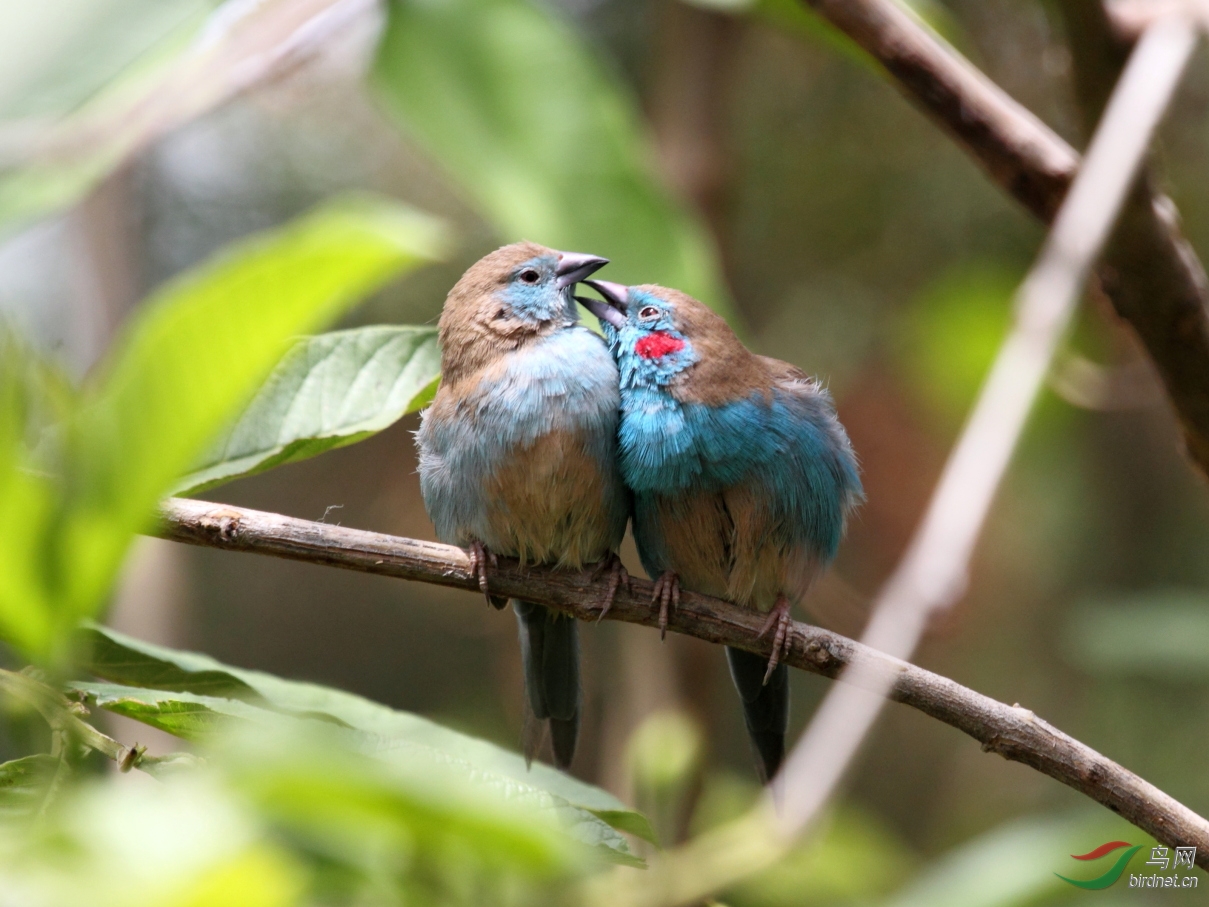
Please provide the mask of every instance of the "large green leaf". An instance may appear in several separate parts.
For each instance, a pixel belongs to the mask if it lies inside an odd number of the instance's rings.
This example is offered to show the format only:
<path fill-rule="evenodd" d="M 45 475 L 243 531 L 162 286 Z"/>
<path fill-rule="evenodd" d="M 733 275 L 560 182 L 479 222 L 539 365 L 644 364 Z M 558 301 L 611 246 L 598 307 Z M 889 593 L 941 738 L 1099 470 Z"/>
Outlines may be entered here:
<path fill-rule="evenodd" d="M 313 737 L 320 732 L 349 750 L 390 766 L 418 792 L 438 783 L 443 797 L 473 798 L 475 790 L 492 798 L 505 799 L 559 820 L 560 826 L 576 840 L 598 850 L 614 862 L 640 866 L 622 836 L 600 816 L 533 784 L 527 784 L 493 770 L 492 766 L 468 762 L 462 754 L 433 746 L 431 741 L 405 734 L 389 736 L 343 725 L 328 712 L 300 714 L 274 708 L 274 702 L 257 706 L 241 700 L 114 684 L 76 681 L 69 686 L 96 706 L 194 742 L 210 743 L 235 734 L 246 741 L 258 733 L 279 739 L 284 736 Z"/>
<path fill-rule="evenodd" d="M 386 107 L 432 156 L 506 241 L 528 239 L 558 248 L 609 256 L 608 279 L 634 283 L 653 282 L 678 287 L 728 315 L 729 305 L 711 243 L 701 223 L 671 197 L 652 174 L 653 153 L 642 131 L 635 101 L 605 69 L 585 42 L 550 10 L 524 0 L 438 0 L 423 3 L 392 0 L 374 76 Z"/>
<path fill-rule="evenodd" d="M 162 288 L 147 302 L 90 385 L 77 411 L 58 435 L 58 450 L 46 458 L 59 480 L 18 469 L 3 480 L 15 489 L 17 501 L 5 501 L 0 546 L 16 566 L 0 572 L 0 633 L 34 658 L 47 659 L 62 631 L 99 607 L 132 536 L 153 522 L 156 503 L 193 464 L 221 429 L 248 401 L 297 336 L 323 326 L 387 280 L 440 254 L 443 234 L 433 219 L 392 203 L 361 198 L 336 201 L 280 229 L 246 240 Z"/>
<path fill-rule="evenodd" d="M 84 661 L 92 674 L 129 687 L 155 686 L 159 690 L 205 697 L 230 697 L 241 702 L 230 710 L 232 717 L 248 717 L 239 707 L 269 707 L 292 715 L 321 717 L 368 735 L 375 753 L 383 758 L 433 757 L 463 767 L 469 777 L 479 777 L 517 791 L 520 796 L 548 797 L 597 817 L 612 827 L 651 840 L 654 836 L 645 817 L 631 810 L 612 795 L 538 762 L 527 768 L 522 757 L 487 742 L 462 734 L 410 713 L 394 710 L 352 694 L 313 684 L 287 680 L 264 673 L 229 667 L 205 655 L 172 650 L 133 639 L 106 628 L 92 627 L 81 631 L 83 645 L 92 653 Z M 178 723 L 194 720 L 180 716 L 179 712 L 154 719 Z M 145 705 L 132 704 L 121 707 L 151 716 Z M 175 701 L 197 704 L 206 702 L 177 696 Z"/>
<path fill-rule="evenodd" d="M 247 907 L 287 907 L 300 904 L 422 904 L 475 907 L 513 907 L 567 903 L 564 890 L 584 873 L 601 869 L 601 860 L 571 837 L 557 815 L 482 786 L 472 786 L 439 765 L 390 763 L 359 752 L 351 731 L 319 723 L 266 715 L 262 722 L 229 725 L 205 743 L 203 762 L 164 775 L 160 784 L 133 784 L 115 773 L 93 774 L 66 788 L 34 822 L 0 821 L 0 901 L 30 907 L 88 904 L 92 907 L 215 905 Z"/>
<path fill-rule="evenodd" d="M 0 545 L 4 552 L 3 567 L 0 571 L 0 637 L 23 651 L 38 651 L 53 634 L 54 615 L 47 596 L 41 562 L 45 555 L 43 538 L 40 530 L 53 518 L 54 490 L 46 478 L 31 469 L 30 444 L 35 426 L 36 365 L 26 349 L 14 338 L 0 330 Z"/>
<path fill-rule="evenodd" d="M 431 400 L 438 382 L 440 358 L 435 327 L 372 326 L 304 338 L 292 347 L 233 426 L 225 432 L 177 488 L 176 494 L 195 492 L 285 463 L 309 458 L 330 449 L 354 443 L 385 428 Z"/>

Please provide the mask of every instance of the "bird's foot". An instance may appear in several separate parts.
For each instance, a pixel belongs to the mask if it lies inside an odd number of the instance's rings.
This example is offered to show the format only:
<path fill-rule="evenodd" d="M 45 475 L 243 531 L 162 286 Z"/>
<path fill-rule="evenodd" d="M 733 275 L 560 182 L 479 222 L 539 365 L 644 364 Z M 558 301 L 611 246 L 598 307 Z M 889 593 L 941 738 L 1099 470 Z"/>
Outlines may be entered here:
<path fill-rule="evenodd" d="M 488 589 L 488 580 L 489 568 L 498 567 L 498 557 L 492 552 L 480 541 L 476 540 L 468 546 L 467 551 L 471 567 L 471 574 L 477 578 L 479 587 L 483 593 L 489 605 L 497 609 L 502 606 L 496 604 Z"/>
<path fill-rule="evenodd" d="M 789 634 L 792 624 L 792 619 L 790 615 L 790 604 L 787 596 L 779 595 L 757 638 L 762 638 L 774 629 L 772 652 L 769 659 L 768 666 L 763 682 L 767 684 L 783 655 L 788 655 L 790 644 Z"/>
<path fill-rule="evenodd" d="M 591 580 L 596 583 L 607 571 L 609 577 L 609 581 L 605 594 L 603 604 L 597 622 L 603 619 L 611 608 L 618 590 L 623 585 L 632 592 L 631 579 L 619 556 L 615 553 L 611 553 L 599 561 L 592 571 Z"/>
<path fill-rule="evenodd" d="M 678 608 L 680 601 L 680 587 L 678 575 L 673 571 L 664 572 L 654 583 L 651 600 L 652 605 L 659 602 L 659 625 L 661 632 L 661 641 L 666 638 L 669 610 Z"/>

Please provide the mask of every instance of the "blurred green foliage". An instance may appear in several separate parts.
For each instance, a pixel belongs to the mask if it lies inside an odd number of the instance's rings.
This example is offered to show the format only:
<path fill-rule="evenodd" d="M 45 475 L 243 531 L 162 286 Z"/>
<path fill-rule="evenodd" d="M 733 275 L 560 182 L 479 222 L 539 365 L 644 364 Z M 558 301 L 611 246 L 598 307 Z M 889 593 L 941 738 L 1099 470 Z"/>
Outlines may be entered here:
<path fill-rule="evenodd" d="M 0 119 L 50 118 L 70 113 L 93 99 L 101 89 L 110 88 L 162 52 L 158 49 L 180 43 L 182 36 L 192 33 L 215 5 L 214 0 L 47 0 L 35 6 L 20 4 L 6 11 L 0 39 Z"/>
<path fill-rule="evenodd" d="M 958 264 L 918 291 L 912 304 L 904 315 L 902 327 L 894 340 L 916 398 L 947 427 L 959 424 L 975 398 L 1009 326 L 1013 296 L 1021 276 L 994 262 Z"/>
<path fill-rule="evenodd" d="M 632 732 L 627 743 L 625 759 L 636 805 L 650 820 L 654 828 L 653 841 L 667 848 L 680 842 L 687 836 L 687 829 L 700 788 L 703 763 L 703 736 L 701 727 L 683 712 L 662 711 L 651 714 Z"/>
<path fill-rule="evenodd" d="M 174 62 L 202 30 L 218 0 L 50 0 L 44 3 L 6 5 L 0 37 L 0 120 L 21 138 L 0 162 L 0 234 L 75 202 L 132 151 L 156 118 L 148 101 Z M 206 92 L 197 92 L 189 97 L 177 92 L 175 107 L 186 108 Z"/>
<path fill-rule="evenodd" d="M 356 696 L 326 687 L 284 680 L 264 673 L 231 668 L 201 654 L 179 652 L 134 640 L 100 627 L 82 633 L 88 655 L 83 662 L 91 673 L 124 686 L 73 684 L 75 689 L 93 698 L 98 705 L 188 739 L 203 738 L 228 717 L 254 722 L 267 720 L 265 710 L 354 729 L 360 747 L 379 757 L 414 767 L 433 762 L 454 773 L 463 773 L 468 782 L 507 791 L 509 798 L 555 812 L 584 830 L 578 836 L 599 842 L 622 861 L 629 854 L 623 839 L 603 828 L 601 823 L 651 839 L 652 833 L 643 816 L 626 809 L 616 798 L 539 763 L 529 768 L 519 756 L 410 714 L 398 712 Z"/>
<path fill-rule="evenodd" d="M 60 646 L 68 629 L 99 610 L 134 534 L 152 524 L 156 502 L 188 468 L 281 358 L 293 336 L 329 322 L 366 294 L 400 272 L 432 259 L 439 251 L 437 226 L 428 218 L 394 205 L 363 200 L 336 202 L 272 234 L 251 239 L 158 291 L 106 360 L 34 454 L 28 444 L 35 409 L 22 385 L 41 389 L 46 382 L 26 381 L 23 374 L 42 370 L 16 352 L 6 357 L 0 395 L 8 400 L 0 430 L 0 546 L 12 555 L 0 577 L 0 634 L 26 657 L 54 667 L 65 655 Z"/>
<path fill-rule="evenodd" d="M 158 781 L 91 781 L 66 788 L 31 830 L 14 823 L 0 828 L 0 904 L 53 905 L 197 904 L 396 903 L 505 904 L 558 903 L 557 890 L 591 864 L 589 852 L 565 832 L 558 819 L 487 785 L 471 786 L 433 764 L 383 760 L 363 754 L 336 724 L 284 719 L 230 727 L 207 745 L 205 764 L 159 772 Z"/>
<path fill-rule="evenodd" d="M 611 258 L 610 279 L 630 283 L 653 282 L 680 288 L 722 312 L 731 312 L 710 239 L 699 221 L 674 202 L 656 180 L 632 101 L 573 31 L 554 15 L 525 0 L 455 0 L 438 3 L 393 2 L 376 62 L 375 81 L 386 106 L 447 172 L 505 241 L 528 239 L 556 248 L 588 252 Z"/>
<path fill-rule="evenodd" d="M 1157 589 L 1126 598 L 1117 596 L 1085 602 L 1071 611 L 1064 627 L 1062 644 L 1073 664 L 1095 675 L 1112 677 L 1137 676 L 1172 681 L 1204 681 L 1209 675 L 1209 602 L 1203 592 L 1186 589 L 1165 590 Z"/>

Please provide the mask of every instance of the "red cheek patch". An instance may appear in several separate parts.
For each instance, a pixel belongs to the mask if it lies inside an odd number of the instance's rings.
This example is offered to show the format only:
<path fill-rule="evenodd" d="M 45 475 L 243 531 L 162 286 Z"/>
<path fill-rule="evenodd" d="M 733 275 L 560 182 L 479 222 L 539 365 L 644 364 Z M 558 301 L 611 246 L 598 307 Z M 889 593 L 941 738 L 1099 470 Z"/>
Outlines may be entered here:
<path fill-rule="evenodd" d="M 653 332 L 638 340 L 635 346 L 635 351 L 639 356 L 649 359 L 656 359 L 683 349 L 685 345 L 684 341 L 664 332 Z"/>

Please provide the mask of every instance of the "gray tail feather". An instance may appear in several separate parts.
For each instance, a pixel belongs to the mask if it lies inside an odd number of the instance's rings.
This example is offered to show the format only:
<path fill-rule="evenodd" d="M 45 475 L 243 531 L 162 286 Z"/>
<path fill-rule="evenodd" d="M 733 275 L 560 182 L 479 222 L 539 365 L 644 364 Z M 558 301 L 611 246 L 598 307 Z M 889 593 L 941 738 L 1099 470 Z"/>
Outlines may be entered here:
<path fill-rule="evenodd" d="M 789 687 L 788 668 L 784 663 L 777 666 L 767 684 L 763 683 L 768 664 L 767 658 L 738 649 L 727 647 L 726 651 L 732 679 L 741 699 L 745 722 L 757 759 L 757 769 L 761 782 L 767 784 L 775 775 L 783 761 L 789 711 Z"/>
<path fill-rule="evenodd" d="M 572 762 L 578 734 L 581 706 L 578 629 L 577 621 L 536 604 L 513 599 L 512 606 L 516 613 L 524 672 L 527 709 L 538 722 L 537 733 L 527 728 L 522 741 L 527 762 L 531 761 L 544 735 L 540 733 L 542 725 L 548 720 L 555 763 L 565 769 Z"/>

